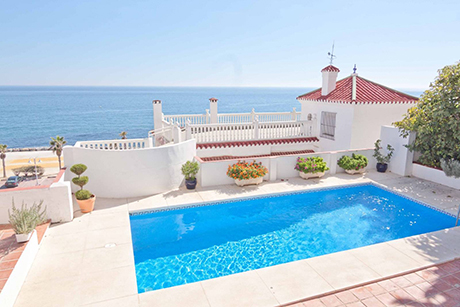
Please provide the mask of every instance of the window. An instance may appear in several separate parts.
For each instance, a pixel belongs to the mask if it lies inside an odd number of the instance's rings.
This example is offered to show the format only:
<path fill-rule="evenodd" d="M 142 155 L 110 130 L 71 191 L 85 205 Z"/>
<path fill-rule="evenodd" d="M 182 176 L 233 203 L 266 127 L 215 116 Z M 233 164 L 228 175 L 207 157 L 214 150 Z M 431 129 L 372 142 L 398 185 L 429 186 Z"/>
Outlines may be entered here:
<path fill-rule="evenodd" d="M 336 118 L 336 113 L 328 112 L 324 112 L 324 110 L 321 114 L 320 136 L 321 137 L 330 139 L 334 140 L 335 138 Z"/>

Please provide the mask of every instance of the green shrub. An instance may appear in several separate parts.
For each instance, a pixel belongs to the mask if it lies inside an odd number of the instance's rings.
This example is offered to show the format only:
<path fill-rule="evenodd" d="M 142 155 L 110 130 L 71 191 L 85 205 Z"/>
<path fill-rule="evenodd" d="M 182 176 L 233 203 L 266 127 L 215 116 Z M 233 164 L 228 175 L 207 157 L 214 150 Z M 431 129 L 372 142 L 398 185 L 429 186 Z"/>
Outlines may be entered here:
<path fill-rule="evenodd" d="M 321 157 L 312 157 L 302 158 L 298 157 L 297 160 L 296 167 L 295 165 L 295 170 L 305 173 L 321 173 L 326 171 L 329 170 L 326 163 Z"/>
<path fill-rule="evenodd" d="M 9 218 L 9 222 L 16 234 L 27 234 L 31 232 L 39 225 L 46 222 L 46 208 L 42 210 L 43 199 L 38 204 L 34 203 L 29 209 L 23 201 L 21 209 L 16 208 L 13 199 L 12 206 L 12 213 L 8 209 Z"/>
<path fill-rule="evenodd" d="M 181 169 L 182 173 L 185 177 L 186 180 L 194 180 L 197 173 L 198 173 L 199 169 L 199 167 L 198 162 L 187 161 L 185 164 L 183 164 Z"/>
<path fill-rule="evenodd" d="M 78 176 L 79 176 L 84 173 L 87 169 L 87 166 L 83 164 L 76 164 L 71 167 L 70 171 Z"/>
<path fill-rule="evenodd" d="M 78 176 L 80 177 L 76 177 L 72 178 L 72 182 L 76 185 L 83 189 L 83 186 L 87 184 L 89 180 L 90 179 L 86 176 Z"/>
<path fill-rule="evenodd" d="M 77 200 L 86 200 L 91 198 L 92 197 L 92 193 L 90 191 L 81 189 L 83 190 L 80 190 L 75 193 L 75 195 Z"/>
<path fill-rule="evenodd" d="M 460 178 L 460 161 L 452 159 L 441 159 L 441 167 L 447 176 L 451 177 Z"/>
<path fill-rule="evenodd" d="M 389 163 L 392 157 L 394 150 L 394 149 L 389 143 L 387 146 L 387 150 L 388 154 L 387 155 L 383 155 L 380 151 L 380 146 L 381 140 L 379 139 L 375 142 L 374 147 L 375 145 L 373 157 L 376 158 L 377 162 L 382 164 L 386 164 Z"/>
<path fill-rule="evenodd" d="M 364 168 L 368 165 L 368 158 L 363 155 L 352 153 L 352 157 L 348 156 L 342 156 L 338 161 L 338 165 L 342 168 L 346 170 L 358 170 Z"/>

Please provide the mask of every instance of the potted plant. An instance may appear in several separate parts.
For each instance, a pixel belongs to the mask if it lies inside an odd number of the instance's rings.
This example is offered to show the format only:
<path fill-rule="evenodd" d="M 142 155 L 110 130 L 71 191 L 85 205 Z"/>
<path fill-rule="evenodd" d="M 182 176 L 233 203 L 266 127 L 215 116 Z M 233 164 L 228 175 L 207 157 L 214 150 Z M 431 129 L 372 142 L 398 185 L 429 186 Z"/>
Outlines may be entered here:
<path fill-rule="evenodd" d="M 86 176 L 80 176 L 87 170 L 87 166 L 83 164 L 76 164 L 71 167 L 70 171 L 78 176 L 73 178 L 72 181 L 74 184 L 80 187 L 80 190 L 75 193 L 76 198 L 82 213 L 87 213 L 93 211 L 96 198 L 90 191 L 83 189 L 83 186 L 87 184 L 90 179 Z"/>
<path fill-rule="evenodd" d="M 368 164 L 368 158 L 363 155 L 352 153 L 352 157 L 348 156 L 342 156 L 338 161 L 338 165 L 342 168 L 349 174 L 364 173 L 365 169 L 365 168 Z"/>
<path fill-rule="evenodd" d="M 392 157 L 394 150 L 394 149 L 389 143 L 387 146 L 387 150 L 388 154 L 387 155 L 383 155 L 380 151 L 380 145 L 381 141 L 379 138 L 375 143 L 374 153 L 373 156 L 377 161 L 378 162 L 376 166 L 378 172 L 382 172 L 382 173 L 386 172 L 389 163 Z"/>
<path fill-rule="evenodd" d="M 262 162 L 258 163 L 255 161 L 250 163 L 243 161 L 238 161 L 238 163 L 229 166 L 227 172 L 227 176 L 235 180 L 235 183 L 239 186 L 243 186 L 253 184 L 257 185 L 263 182 L 263 177 L 268 173 L 268 169 L 262 165 Z"/>
<path fill-rule="evenodd" d="M 41 200 L 38 205 L 35 202 L 29 209 L 23 201 L 21 209 L 16 208 L 13 199 L 12 208 L 12 213 L 8 209 L 9 218 L 9 222 L 15 232 L 16 239 L 17 243 L 28 242 L 36 227 L 37 226 L 45 222 L 46 222 L 46 208 L 42 210 L 41 208 L 44 200 Z"/>
<path fill-rule="evenodd" d="M 326 163 L 321 157 L 312 157 L 302 158 L 298 157 L 296 163 L 295 170 L 299 171 L 299 176 L 305 179 L 314 178 L 319 178 L 325 175 L 325 171 L 329 170 Z"/>
<path fill-rule="evenodd" d="M 183 164 L 181 169 L 182 173 L 185 177 L 185 184 L 187 189 L 192 190 L 196 188 L 197 181 L 195 177 L 199 170 L 199 166 L 198 162 L 187 161 L 185 164 Z"/>

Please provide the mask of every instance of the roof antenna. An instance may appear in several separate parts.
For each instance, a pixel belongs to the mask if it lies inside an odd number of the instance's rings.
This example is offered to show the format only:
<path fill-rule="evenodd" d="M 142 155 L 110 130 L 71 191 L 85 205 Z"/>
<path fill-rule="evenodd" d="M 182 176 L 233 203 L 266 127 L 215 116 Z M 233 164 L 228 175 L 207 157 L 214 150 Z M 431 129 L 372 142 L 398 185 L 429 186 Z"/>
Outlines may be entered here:
<path fill-rule="evenodd" d="M 328 52 L 328 56 L 330 57 L 330 65 L 334 64 L 333 63 L 334 58 L 336 58 L 336 56 L 334 54 L 334 46 L 335 42 L 333 42 L 332 48 L 332 52 Z"/>
<path fill-rule="evenodd" d="M 356 74 L 356 70 L 357 70 L 356 64 L 354 64 L 353 73 L 354 74 Z"/>

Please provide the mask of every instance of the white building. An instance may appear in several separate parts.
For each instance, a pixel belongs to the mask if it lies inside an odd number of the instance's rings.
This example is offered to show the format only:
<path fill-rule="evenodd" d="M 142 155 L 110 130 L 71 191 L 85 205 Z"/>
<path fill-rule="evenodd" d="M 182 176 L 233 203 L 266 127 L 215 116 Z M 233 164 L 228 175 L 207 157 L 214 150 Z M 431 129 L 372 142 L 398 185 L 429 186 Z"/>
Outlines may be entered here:
<path fill-rule="evenodd" d="M 321 151 L 340 150 L 372 147 L 375 140 L 379 138 L 381 126 L 391 124 L 402 119 L 407 110 L 416 104 L 418 98 L 384 86 L 363 78 L 354 73 L 343 79 L 337 81 L 337 77 L 340 70 L 332 64 L 322 69 L 322 87 L 296 98 L 302 104 L 302 119 L 308 119 L 309 114 L 316 114 L 318 118 L 317 123 L 318 136 L 320 140 Z"/>

